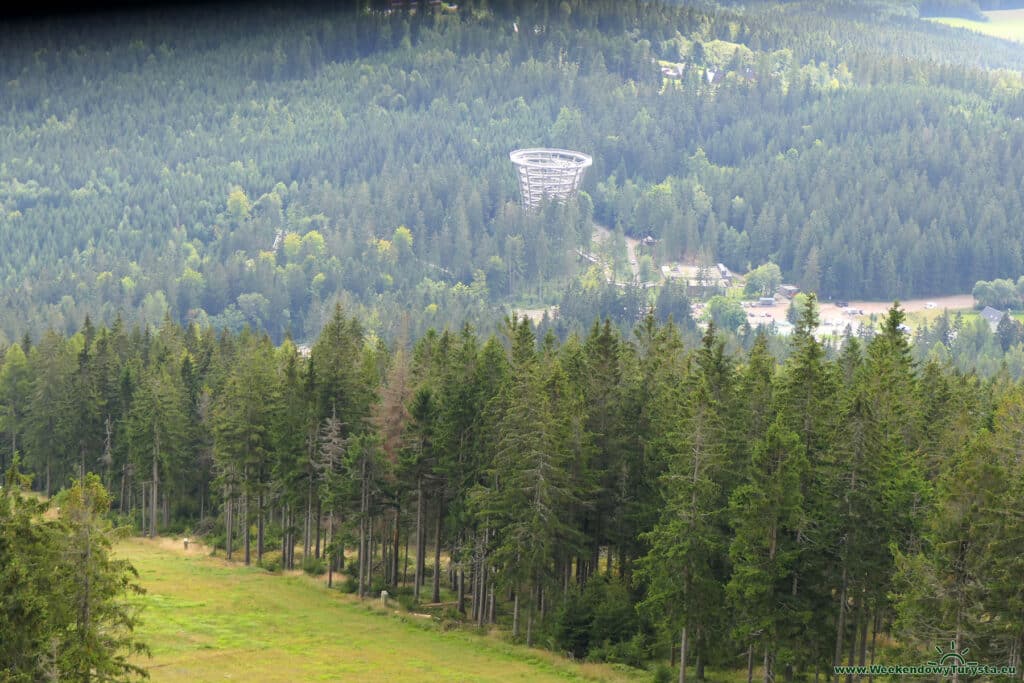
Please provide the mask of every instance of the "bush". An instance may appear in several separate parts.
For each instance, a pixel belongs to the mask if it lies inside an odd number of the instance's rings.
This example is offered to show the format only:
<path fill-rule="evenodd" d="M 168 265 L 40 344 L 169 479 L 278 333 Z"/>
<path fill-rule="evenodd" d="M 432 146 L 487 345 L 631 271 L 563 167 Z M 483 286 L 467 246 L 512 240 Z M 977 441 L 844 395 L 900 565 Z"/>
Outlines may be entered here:
<path fill-rule="evenodd" d="M 327 564 L 325 559 L 310 555 L 310 556 L 303 558 L 302 567 L 304 572 L 312 576 L 320 576 L 326 573 L 327 569 Z"/>
<path fill-rule="evenodd" d="M 652 683 L 671 683 L 673 679 L 673 673 L 670 667 L 663 663 L 661 663 L 655 668 L 652 679 Z"/>
<path fill-rule="evenodd" d="M 209 547 L 214 550 L 226 550 L 226 535 L 222 532 L 216 534 L 212 534 L 206 537 L 205 541 Z"/>
<path fill-rule="evenodd" d="M 463 615 L 453 606 L 449 606 L 444 609 L 440 616 L 440 626 L 442 631 L 449 631 L 461 628 L 463 621 Z"/>
<path fill-rule="evenodd" d="M 590 578 L 583 589 L 575 589 L 570 592 L 560 609 L 556 612 L 553 629 L 554 644 L 556 649 L 569 653 L 575 658 L 587 658 L 596 661 L 622 662 L 631 664 L 643 661 L 643 638 L 636 639 L 640 625 L 628 587 L 620 580 L 598 575 Z"/>
<path fill-rule="evenodd" d="M 400 594 L 395 596 L 402 609 L 406 611 L 414 611 L 418 606 L 414 596 L 410 594 Z"/>
<path fill-rule="evenodd" d="M 648 656 L 645 635 L 638 633 L 628 640 L 617 642 L 606 640 L 599 646 L 592 646 L 587 657 L 588 661 L 626 664 L 633 667 L 640 667 Z"/>
<path fill-rule="evenodd" d="M 195 523 L 194 530 L 194 534 L 199 537 L 205 537 L 212 534 L 219 525 L 216 518 L 211 516 L 208 516 Z"/>
<path fill-rule="evenodd" d="M 263 552 L 262 560 L 260 565 L 269 572 L 278 573 L 282 570 L 283 564 L 282 552 L 278 551 Z"/>
<path fill-rule="evenodd" d="M 554 628 L 554 643 L 558 650 L 569 653 L 574 658 L 578 659 L 586 656 L 590 643 L 590 635 L 593 612 L 592 606 L 584 598 L 580 589 L 574 588 L 568 595 L 562 606 L 556 614 Z"/>

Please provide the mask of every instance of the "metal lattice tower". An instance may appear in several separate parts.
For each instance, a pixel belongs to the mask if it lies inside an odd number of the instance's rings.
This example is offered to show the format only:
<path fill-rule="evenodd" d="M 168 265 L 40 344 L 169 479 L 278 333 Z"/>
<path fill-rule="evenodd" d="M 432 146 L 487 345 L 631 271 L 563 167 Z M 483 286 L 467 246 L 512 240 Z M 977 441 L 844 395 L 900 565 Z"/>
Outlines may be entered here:
<path fill-rule="evenodd" d="M 533 148 L 516 150 L 510 153 L 510 158 L 518 173 L 522 203 L 525 209 L 538 209 L 543 201 L 564 201 L 574 197 L 580 186 L 586 168 L 592 165 L 592 157 L 579 152 L 561 149 Z"/>

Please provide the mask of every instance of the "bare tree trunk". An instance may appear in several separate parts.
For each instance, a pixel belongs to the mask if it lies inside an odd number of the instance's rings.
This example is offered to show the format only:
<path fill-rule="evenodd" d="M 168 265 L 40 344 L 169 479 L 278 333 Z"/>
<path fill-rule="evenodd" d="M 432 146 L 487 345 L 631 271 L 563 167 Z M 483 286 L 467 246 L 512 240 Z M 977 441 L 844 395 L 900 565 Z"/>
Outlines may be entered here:
<path fill-rule="evenodd" d="M 866 610 L 861 620 L 860 627 L 860 637 L 858 666 L 866 666 L 867 639 L 867 635 L 869 623 L 869 618 L 872 616 L 870 612 Z"/>
<path fill-rule="evenodd" d="M 869 665 L 873 666 L 875 658 L 875 651 L 877 632 L 879 628 L 880 618 L 880 608 L 876 607 L 873 613 L 872 626 L 872 634 L 870 648 L 870 658 Z M 873 681 L 874 676 L 870 675 L 868 681 Z"/>
<path fill-rule="evenodd" d="M 316 514 L 315 522 L 316 526 L 316 538 L 315 557 L 320 560 L 321 556 L 321 538 L 322 516 L 322 502 L 318 495 L 317 499 Z"/>
<path fill-rule="evenodd" d="M 332 547 L 328 552 L 328 586 L 329 588 L 333 587 L 334 554 L 334 550 Z M 329 528 L 331 537 L 331 541 L 333 541 L 334 533 L 334 519 L 332 514 L 329 520 Z"/>
<path fill-rule="evenodd" d="M 366 523 L 365 519 L 361 519 L 359 532 L 360 538 L 359 542 L 358 573 L 358 594 L 361 599 L 365 596 L 365 573 L 364 573 L 366 549 L 366 536 L 365 527 Z"/>
<path fill-rule="evenodd" d="M 434 544 L 435 548 L 434 559 L 434 566 L 432 588 L 432 602 L 436 603 L 440 602 L 440 575 L 441 569 L 440 564 L 441 554 L 442 510 L 440 504 L 436 519 Z"/>
<path fill-rule="evenodd" d="M 361 496 L 360 519 L 360 540 L 359 563 L 359 598 L 365 597 L 366 584 L 367 552 L 367 526 L 368 498 L 366 481 L 367 469 L 367 464 L 366 457 L 364 454 L 361 464 Z"/>
<path fill-rule="evenodd" d="M 680 647 L 680 662 L 679 683 L 686 683 L 686 671 L 688 650 L 687 629 L 685 625 L 681 628 Z"/>
<path fill-rule="evenodd" d="M 842 649 L 844 637 L 845 624 L 847 586 L 847 570 L 844 565 L 842 576 L 841 590 L 839 598 L 839 608 L 837 621 L 835 652 L 833 662 L 833 666 L 839 666 L 842 662 Z M 839 673 L 834 673 L 834 682 L 838 683 L 839 679 Z"/>
<path fill-rule="evenodd" d="M 157 517 L 158 483 L 158 444 L 154 449 L 152 464 L 152 486 L 150 498 L 151 511 L 150 518 L 150 538 L 156 538 Z"/>
<path fill-rule="evenodd" d="M 752 683 L 753 679 L 754 662 L 753 655 L 754 654 L 753 643 L 752 642 L 748 645 L 747 662 L 747 683 Z"/>
<path fill-rule="evenodd" d="M 404 561 L 402 576 L 402 584 L 407 586 L 408 582 L 409 554 L 410 538 L 411 534 L 407 532 L 405 538 Z"/>
<path fill-rule="evenodd" d="M 519 634 L 519 624 L 520 610 L 519 591 L 516 591 L 514 596 L 513 615 L 513 638 L 518 640 Z"/>
<path fill-rule="evenodd" d="M 148 510 L 147 505 L 146 491 L 147 483 L 142 481 L 142 493 L 141 516 L 141 530 L 144 537 L 148 535 L 146 523 L 147 511 Z"/>
<path fill-rule="evenodd" d="M 699 681 L 705 681 L 705 660 L 702 656 L 701 639 L 701 632 L 699 627 L 696 634 L 696 644 L 695 646 L 697 651 L 696 656 L 695 669 L 696 667 L 696 679 Z"/>
<path fill-rule="evenodd" d="M 247 486 L 243 488 L 242 511 L 242 520 L 244 547 L 244 564 L 248 567 L 251 563 L 251 557 L 250 520 L 250 513 L 248 503 L 248 493 Z"/>
<path fill-rule="evenodd" d="M 281 513 L 282 521 L 282 544 L 281 549 L 282 561 L 281 559 L 283 569 L 289 569 L 288 558 L 289 529 L 288 522 L 288 505 L 286 502 L 282 507 Z"/>
<path fill-rule="evenodd" d="M 119 513 L 123 514 L 125 510 L 125 498 L 126 482 L 125 469 L 126 468 L 122 467 L 121 474 L 121 482 L 119 500 Z"/>
<path fill-rule="evenodd" d="M 371 518 L 368 522 L 368 534 L 367 573 L 367 583 L 368 587 L 372 587 L 372 583 L 374 552 L 373 520 Z"/>
<path fill-rule="evenodd" d="M 393 538 L 392 548 L 393 546 L 391 573 L 391 582 L 397 589 L 399 582 L 399 570 L 400 526 L 400 510 L 397 506 L 395 509 Z"/>
<path fill-rule="evenodd" d="M 232 559 L 232 545 L 233 519 L 232 501 L 229 494 L 230 490 L 226 485 L 224 491 L 224 500 L 225 527 L 226 535 L 226 553 L 228 561 Z"/>
<path fill-rule="evenodd" d="M 264 508 L 264 495 L 262 489 L 258 496 L 258 524 L 257 547 L 257 562 L 261 565 L 264 551 L 264 543 L 265 539 L 264 532 L 264 517 L 265 513 Z"/>
<path fill-rule="evenodd" d="M 479 590 L 479 600 L 475 600 L 475 606 L 477 609 L 477 620 L 478 626 L 482 627 L 485 621 L 486 615 L 486 600 L 487 580 L 484 557 L 481 555 L 480 568 Z M 479 603 L 477 607 L 477 602 Z"/>
<path fill-rule="evenodd" d="M 526 639 L 526 644 L 528 647 L 532 646 L 532 631 L 534 612 L 533 590 L 531 589 L 530 603 L 527 620 Z"/>
<path fill-rule="evenodd" d="M 464 571 L 459 568 L 457 580 L 458 585 L 457 590 L 457 609 L 460 614 L 465 615 L 464 590 Z"/>
<path fill-rule="evenodd" d="M 774 673 L 772 669 L 771 655 L 767 643 L 764 649 L 764 660 L 763 664 L 764 670 L 764 683 L 771 683 L 774 679 Z"/>
<path fill-rule="evenodd" d="M 862 603 L 858 599 L 856 619 L 854 622 L 853 636 L 849 645 L 847 657 L 848 657 L 847 664 L 852 667 L 855 663 L 856 647 L 860 621 L 862 617 Z M 853 674 L 847 674 L 846 679 L 847 683 L 852 683 L 853 679 Z"/>
<path fill-rule="evenodd" d="M 454 540 L 449 548 L 448 575 L 449 588 L 454 593 L 457 589 L 457 569 L 455 561 L 457 554 L 457 548 Z"/>
<path fill-rule="evenodd" d="M 488 594 L 488 598 L 487 602 L 488 606 L 488 615 L 487 620 L 489 624 L 496 624 L 495 613 L 495 592 L 494 583 L 491 582 Z"/>
<path fill-rule="evenodd" d="M 416 564 L 414 574 L 414 599 L 418 602 L 420 599 L 420 591 L 423 580 L 424 549 L 423 544 L 424 537 L 423 526 L 423 491 L 421 478 L 417 479 L 417 506 L 416 531 L 417 543 Z"/>
<path fill-rule="evenodd" d="M 309 557 L 311 548 L 312 504 L 312 478 L 310 478 L 308 483 L 306 513 L 304 524 L 304 543 L 303 558 L 304 562 Z"/>

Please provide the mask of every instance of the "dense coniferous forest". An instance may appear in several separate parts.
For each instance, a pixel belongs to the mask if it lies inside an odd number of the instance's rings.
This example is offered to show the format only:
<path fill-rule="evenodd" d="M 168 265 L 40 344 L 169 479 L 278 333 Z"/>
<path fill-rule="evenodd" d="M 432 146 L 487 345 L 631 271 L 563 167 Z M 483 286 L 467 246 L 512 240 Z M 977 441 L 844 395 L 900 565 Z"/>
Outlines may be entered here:
<path fill-rule="evenodd" d="M 980 661 L 1020 666 L 1024 629 L 1019 561 L 1024 483 L 1020 460 L 1024 388 L 1003 374 L 984 381 L 935 362 L 914 363 L 898 307 L 891 309 L 870 343 L 850 337 L 832 361 L 813 335 L 818 305 L 807 298 L 785 363 L 778 366 L 761 334 L 746 353 L 733 356 L 712 324 L 697 346 L 684 344 L 676 327 L 647 316 L 627 338 L 608 321 L 559 343 L 552 332 L 538 339 L 528 320 L 508 318 L 497 335 L 483 338 L 472 329 L 436 332 L 387 348 L 339 306 L 305 358 L 289 340 L 276 348 L 265 333 L 215 333 L 167 320 L 157 329 L 87 326 L 69 338 L 51 332 L 28 348 L 10 346 L 0 376 L 5 465 L 16 451 L 44 494 L 93 471 L 111 492 L 114 514 L 145 534 L 200 533 L 234 560 L 276 568 L 327 566 L 344 588 L 365 596 L 386 589 L 419 604 L 452 600 L 452 615 L 473 623 L 504 623 L 522 640 L 581 657 L 643 665 L 678 657 L 683 642 L 689 666 L 740 669 L 748 659 L 786 679 L 830 673 L 832 664 L 926 657 L 936 643 L 956 642 Z"/>
<path fill-rule="evenodd" d="M 900 306 L 837 339 L 818 339 L 819 300 L 974 293 L 979 303 L 1011 309 L 1024 297 L 1024 255 L 1018 222 L 1024 173 L 1024 51 L 1017 45 L 922 20 L 936 14 L 976 17 L 999 2 L 666 2 L 484 1 L 180 8 L 0 23 L 0 471 L 8 472 L 0 504 L 0 587 L 21 599 L 0 605 L 0 631 L 32 622 L 22 641 L 0 640 L 0 676 L 29 681 L 72 671 L 132 678 L 135 615 L 112 597 L 133 583 L 130 566 L 108 561 L 113 521 L 145 535 L 198 534 L 229 559 L 268 568 L 329 572 L 329 584 L 366 598 L 386 588 L 409 606 L 443 608 L 453 621 L 507 626 L 514 639 L 580 658 L 704 674 L 707 668 L 788 681 L 832 676 L 832 665 L 923 661 L 942 643 L 985 663 L 1018 667 L 1024 652 L 1024 468 L 1024 327 L 1007 314 L 997 324 L 946 312 L 908 332 Z M 712 297 L 698 326 L 686 284 L 632 281 L 626 237 L 639 241 L 640 271 L 675 262 L 721 264 L 759 280 L 797 283 L 788 339 L 751 326 L 736 298 Z M 522 210 L 509 150 L 538 145 L 584 150 L 595 160 L 576 199 Z M 61 519 L 40 521 L 41 507 L 17 493 L 23 470 L 39 493 L 64 501 Z M 506 310 L 558 306 L 537 325 Z M 67 567 L 87 555 L 98 569 L 69 579 Z M 585 258 L 598 251 L 614 263 L 609 276 Z M 50 560 L 54 571 L 37 575 L 23 568 Z"/>
<path fill-rule="evenodd" d="M 558 337 L 607 314 L 627 330 L 643 315 L 623 294 L 584 274 L 573 251 L 590 248 L 592 219 L 624 235 L 657 239 L 647 252 L 657 262 L 693 259 L 723 263 L 739 273 L 772 260 L 787 279 L 826 298 L 891 298 L 969 292 L 977 281 L 1024 275 L 1019 231 L 1024 54 L 1010 43 L 922 21 L 914 3 L 800 2 L 733 5 L 561 1 L 471 3 L 387 11 L 381 2 L 355 8 L 227 5 L 50 18 L 1 26 L 0 211 L 2 299 L 0 327 L 8 342 L 52 328 L 70 335 L 89 314 L 109 325 L 120 310 L 128 321 L 159 325 L 163 317 L 238 331 L 245 325 L 302 341 L 316 336 L 339 298 L 378 336 L 393 340 L 406 309 L 411 333 L 469 322 L 485 330 L 506 306 L 568 303 Z M 594 156 L 580 200 L 536 216 L 522 214 L 508 151 L 533 144 L 583 149 Z"/>

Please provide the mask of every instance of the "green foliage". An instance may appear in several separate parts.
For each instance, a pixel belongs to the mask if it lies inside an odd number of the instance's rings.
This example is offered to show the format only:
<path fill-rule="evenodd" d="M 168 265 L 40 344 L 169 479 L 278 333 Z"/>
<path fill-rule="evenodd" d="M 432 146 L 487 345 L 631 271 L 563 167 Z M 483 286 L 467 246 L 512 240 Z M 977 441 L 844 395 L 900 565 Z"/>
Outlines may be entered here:
<path fill-rule="evenodd" d="M 525 318 L 506 319 L 502 338 L 472 329 L 430 331 L 389 346 L 338 305 L 308 353 L 290 340 L 276 347 L 266 334 L 181 327 L 169 319 L 153 330 L 86 325 L 69 337 L 54 333 L 10 347 L 0 368 L 0 413 L 10 449 L 23 450 L 40 489 L 49 487 L 65 518 L 40 522 L 42 509 L 9 492 L 22 485 L 13 473 L 3 492 L 0 579 L 18 597 L 0 610 L 0 620 L 42 619 L 84 603 L 80 580 L 88 575 L 93 597 L 111 593 L 88 543 L 109 535 L 98 514 L 112 502 L 95 487 L 105 479 L 119 517 L 138 520 L 145 499 L 147 530 L 205 529 L 213 546 L 259 546 L 261 522 L 265 567 L 294 563 L 280 548 L 301 549 L 300 566 L 318 574 L 328 566 L 312 558 L 318 545 L 329 557 L 346 548 L 343 588 L 370 597 L 382 587 L 423 604 L 422 589 L 439 578 L 438 603 L 450 567 L 464 579 L 466 620 L 485 625 L 492 595 L 497 619 L 507 624 L 518 598 L 518 633 L 581 657 L 629 663 L 664 657 L 686 632 L 688 663 L 730 668 L 750 648 L 778 675 L 804 678 L 870 641 L 897 637 L 908 653 L 958 629 L 978 652 L 1008 658 L 1021 631 L 1020 518 L 1021 388 L 1009 365 L 988 379 L 935 362 L 917 363 L 918 353 L 986 354 L 1000 343 L 984 320 L 940 314 L 912 345 L 900 306 L 836 346 L 819 340 L 817 298 L 802 299 L 793 335 L 783 343 L 758 334 L 738 345 L 712 322 L 698 345 L 648 311 L 627 337 L 610 318 L 560 342 L 552 327 L 539 335 Z M 41 626 L 28 625 L 10 646 L 45 662 L 59 661 Z M 95 572 L 34 573 L 6 540 L 13 534 L 55 567 L 89 567 Z M 61 666 L 78 667 L 93 654 L 89 647 L 69 641 Z M 90 607 L 90 614 L 124 625 L 132 616 Z M 404 546 L 420 589 L 404 581 Z M 63 598 L 57 607 L 35 597 L 59 589 Z M 98 642 L 125 631 L 96 625 Z"/>
<path fill-rule="evenodd" d="M 302 564 L 302 568 L 304 572 L 312 576 L 321 576 L 327 572 L 327 564 L 325 558 L 317 558 L 311 555 L 303 558 Z"/>
<path fill-rule="evenodd" d="M 496 327 L 493 306 L 529 299 L 549 305 L 565 298 L 564 313 L 578 303 L 576 248 L 589 248 L 594 217 L 622 236 L 657 239 L 643 268 L 704 253 L 738 271 L 771 261 L 787 279 L 830 297 L 918 295 L 967 291 L 975 281 L 1024 273 L 1024 254 L 991 245 L 1012 244 L 1016 197 L 1004 177 L 1022 176 L 1017 115 L 1023 60 L 1012 44 L 914 19 L 914 3 L 833 2 L 825 12 L 814 2 L 756 3 L 741 10 L 658 2 L 637 6 L 606 0 L 561 8 L 468 5 L 456 12 L 378 13 L 343 7 L 224 18 L 214 9 L 163 23 L 121 18 L 116 31 L 94 33 L 57 17 L 5 36 L 3 137 L 0 215 L 7 229 L 0 273 L 5 283 L 0 329 L 9 341 L 28 328 L 37 339 L 48 327 L 69 334 L 87 314 L 109 325 L 121 310 L 128 321 L 159 325 L 166 311 L 179 322 L 198 320 L 237 331 L 247 323 L 267 331 L 273 340 L 314 338 L 340 298 L 382 338 L 396 340 L 404 310 L 415 337 L 432 325 Z M 507 153 L 525 141 L 584 149 L 595 159 L 578 202 L 548 207 L 540 217 L 522 213 Z M 569 320 L 568 327 L 613 314 L 632 326 L 646 301 L 610 302 Z M 683 68 L 683 74 L 663 79 L 659 61 Z M 328 144 L 359 133 L 362 145 Z M 922 11 L 958 2 L 921 3 Z M 835 35 L 850 37 L 837 53 Z M 71 35 L 76 53 L 61 48 Z"/>
<path fill-rule="evenodd" d="M 672 669 L 662 662 L 658 664 L 654 669 L 654 672 L 651 679 L 652 683 L 672 683 L 673 677 Z"/>
<path fill-rule="evenodd" d="M 270 551 L 264 553 L 260 564 L 266 571 L 273 573 L 278 573 L 283 569 L 282 553 L 279 551 Z"/>
<path fill-rule="evenodd" d="M 782 283 L 782 275 L 781 270 L 776 264 L 768 262 L 747 273 L 744 289 L 744 294 L 748 296 L 773 296 L 775 292 Z"/>
<path fill-rule="evenodd" d="M 148 674 L 133 661 L 149 650 L 134 634 L 138 613 L 125 599 L 128 592 L 141 593 L 134 568 L 125 560 L 114 560 L 110 555 L 114 532 L 104 516 L 109 510 L 110 498 L 95 474 L 73 484 L 63 497 L 59 519 L 39 519 L 47 506 L 26 497 L 20 489 L 28 482 L 18 474 L 16 460 L 0 493 L 0 585 L 6 598 L 0 613 L 0 654 L 5 680 L 30 681 L 51 678 L 61 680 L 89 680 L 94 677 L 115 681 L 139 680 Z"/>
<path fill-rule="evenodd" d="M 631 640 L 637 635 L 640 625 L 629 590 L 623 581 L 600 576 L 590 578 L 582 589 L 575 588 L 569 592 L 554 618 L 553 629 L 555 647 L 577 659 L 585 658 L 595 661 L 621 662 L 637 665 L 646 659 L 642 637 L 635 643 Z"/>
<path fill-rule="evenodd" d="M 976 301 L 977 308 L 988 306 L 999 309 L 1018 308 L 1022 307 L 1022 297 L 1024 297 L 1024 275 L 1015 283 L 1010 279 L 997 279 L 990 281 L 978 281 L 974 286 L 972 293 Z"/>
<path fill-rule="evenodd" d="M 706 315 L 714 325 L 720 329 L 733 332 L 746 322 L 746 313 L 739 301 L 724 296 L 716 295 L 709 300 L 706 306 Z"/>

